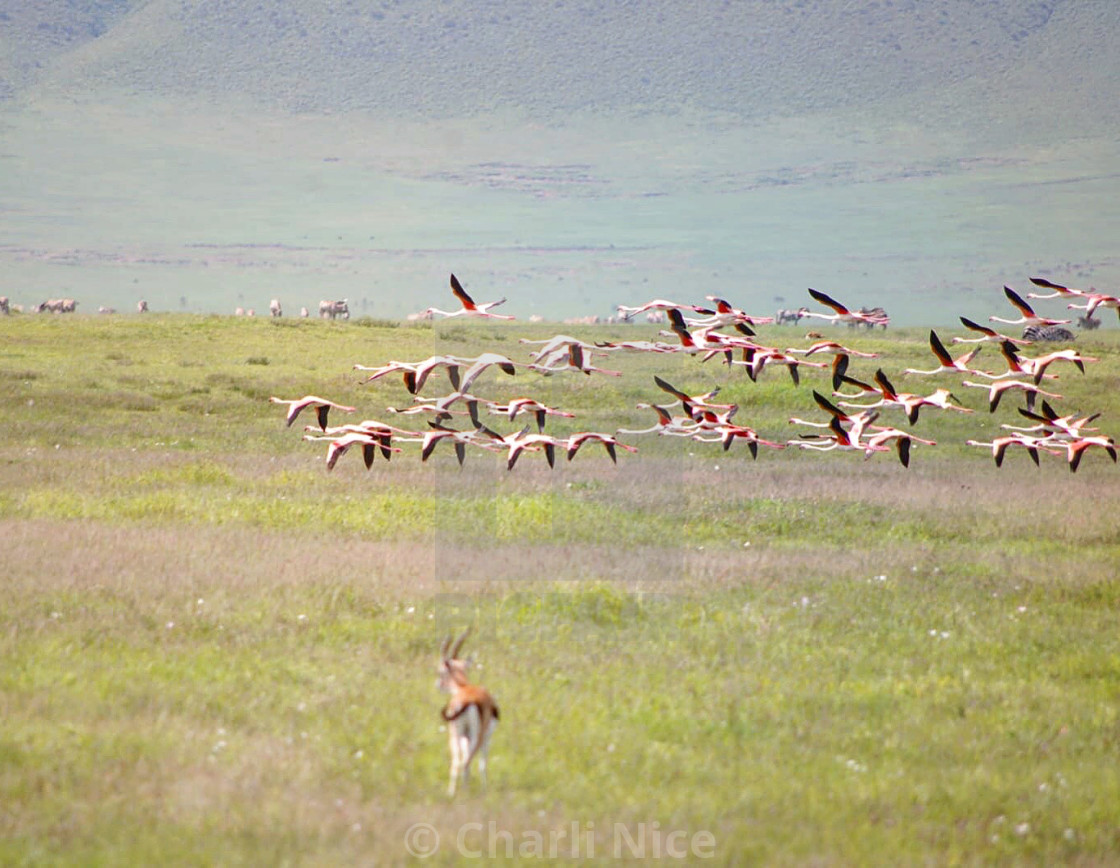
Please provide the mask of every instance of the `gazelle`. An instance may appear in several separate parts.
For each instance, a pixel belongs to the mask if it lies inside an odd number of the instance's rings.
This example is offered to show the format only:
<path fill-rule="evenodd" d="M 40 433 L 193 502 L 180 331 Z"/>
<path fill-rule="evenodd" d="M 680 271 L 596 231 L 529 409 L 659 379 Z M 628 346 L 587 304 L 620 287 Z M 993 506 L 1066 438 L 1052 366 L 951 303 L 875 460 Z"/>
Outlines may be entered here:
<path fill-rule="evenodd" d="M 453 644 L 450 636 L 441 644 L 438 689 L 451 695 L 441 714 L 448 727 L 450 754 L 451 754 L 449 796 L 455 796 L 460 777 L 465 784 L 468 779 L 470 763 L 478 753 L 479 776 L 485 786 L 486 766 L 490 738 L 499 721 L 499 708 L 486 688 L 468 682 L 466 674 L 469 663 L 457 656 L 469 632 L 469 627 Z"/>

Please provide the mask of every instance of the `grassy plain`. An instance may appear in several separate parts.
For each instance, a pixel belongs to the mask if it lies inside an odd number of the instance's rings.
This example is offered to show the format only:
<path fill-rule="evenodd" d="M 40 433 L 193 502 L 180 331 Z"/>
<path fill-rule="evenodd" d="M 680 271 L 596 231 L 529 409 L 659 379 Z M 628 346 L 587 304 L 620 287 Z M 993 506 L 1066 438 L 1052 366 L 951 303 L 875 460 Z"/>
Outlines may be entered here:
<path fill-rule="evenodd" d="M 313 393 L 358 406 L 364 419 L 409 400 L 399 381 L 360 385 L 351 365 L 489 349 L 525 358 L 517 338 L 550 336 L 551 325 L 401 327 L 369 320 L 338 323 L 183 315 L 93 317 L 0 318 L 0 532 L 4 540 L 0 624 L 0 860 L 10 864 L 391 864 L 408 862 L 407 830 L 427 822 L 441 838 L 431 864 L 455 864 L 479 850 L 516 863 L 539 853 L 571 856 L 573 823 L 583 852 L 605 863 L 680 830 L 671 848 L 712 845 L 714 863 L 1110 863 L 1120 858 L 1120 644 L 1115 627 L 1120 609 L 1120 469 L 1092 453 L 1075 476 L 1049 455 L 1038 469 L 1016 453 L 997 471 L 987 453 L 963 445 L 1017 419 L 1012 401 L 991 417 L 980 394 L 946 379 L 975 414 L 924 413 L 914 431 L 937 440 L 903 469 L 892 456 L 774 452 L 646 438 L 617 464 L 587 451 L 552 471 L 532 454 L 508 474 L 497 456 L 472 453 L 461 470 L 448 451 L 422 465 L 412 450 L 366 470 L 352 454 L 327 475 L 321 445 L 304 443 L 266 398 Z M 785 439 L 790 415 L 811 416 L 816 371 L 796 390 L 780 370 L 756 383 L 693 359 L 614 355 L 621 379 L 489 375 L 478 389 L 493 398 L 527 393 L 579 414 L 563 431 L 649 425 L 634 403 L 660 399 L 652 373 L 690 390 L 718 384 L 764 438 Z M 493 746 L 490 786 L 446 799 L 446 743 L 438 722 L 433 657 L 442 635 L 471 623 L 479 677 L 497 694 L 504 716 Z M 1100 411 L 1104 433 L 1120 431 L 1120 343 L 1115 330 L 1080 336 L 1078 349 L 1102 359 L 1084 375 L 1061 370 L 1062 408 Z M 929 364 L 926 330 L 843 336 L 877 352 L 898 385 L 901 367 Z M 587 337 L 650 336 L 643 327 L 574 330 Z"/>

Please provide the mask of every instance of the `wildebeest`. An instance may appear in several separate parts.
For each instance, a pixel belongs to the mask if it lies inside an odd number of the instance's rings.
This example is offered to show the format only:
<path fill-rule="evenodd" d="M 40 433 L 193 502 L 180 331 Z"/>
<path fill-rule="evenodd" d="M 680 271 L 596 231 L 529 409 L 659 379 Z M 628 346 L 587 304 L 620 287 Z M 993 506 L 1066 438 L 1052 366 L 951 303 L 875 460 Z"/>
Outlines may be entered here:
<path fill-rule="evenodd" d="M 799 320 L 809 311 L 805 306 L 795 310 L 787 309 L 779 309 L 775 316 L 775 323 L 779 325 L 786 324 L 797 324 Z"/>
<path fill-rule="evenodd" d="M 54 313 L 72 313 L 76 311 L 77 302 L 73 299 L 49 299 L 32 308 L 35 313 L 49 312 Z"/>
<path fill-rule="evenodd" d="M 147 300 L 142 299 L 137 302 L 137 309 L 138 313 L 144 313 L 149 312 L 149 308 Z"/>
<path fill-rule="evenodd" d="M 5 315 L 10 315 L 10 304 L 8 296 L 0 296 L 0 314 Z"/>
<path fill-rule="evenodd" d="M 874 322 L 867 322 L 863 323 L 869 330 L 873 329 L 876 324 L 880 325 L 885 331 L 890 319 L 886 311 L 880 306 L 876 307 L 861 307 L 858 312 L 859 314 L 873 318 Z M 854 327 L 857 323 L 849 323 L 849 327 Z"/>
<path fill-rule="evenodd" d="M 1101 320 L 1097 319 L 1091 314 L 1084 316 L 1079 316 L 1077 320 L 1079 327 L 1085 330 L 1093 330 L 1097 328 L 1101 325 Z"/>
<path fill-rule="evenodd" d="M 269 308 L 271 316 L 275 318 L 282 317 L 282 309 L 280 301 L 274 298 L 270 302 Z"/>
<path fill-rule="evenodd" d="M 348 321 L 350 315 L 347 298 L 341 300 L 331 301 L 325 300 L 321 301 L 319 307 L 319 314 L 321 318 L 327 318 L 332 319 L 341 318 Z"/>

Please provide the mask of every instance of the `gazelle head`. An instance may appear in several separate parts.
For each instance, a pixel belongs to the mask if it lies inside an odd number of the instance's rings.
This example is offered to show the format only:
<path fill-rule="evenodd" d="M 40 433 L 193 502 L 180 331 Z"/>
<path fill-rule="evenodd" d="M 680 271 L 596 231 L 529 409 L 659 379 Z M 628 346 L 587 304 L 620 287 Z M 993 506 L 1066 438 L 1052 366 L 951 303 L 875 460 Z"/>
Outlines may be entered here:
<path fill-rule="evenodd" d="M 454 642 L 450 635 L 441 643 L 440 654 L 438 689 L 443 692 L 453 693 L 457 687 L 467 683 L 466 673 L 471 661 L 460 659 L 458 655 L 461 648 L 470 631 L 469 627 Z"/>

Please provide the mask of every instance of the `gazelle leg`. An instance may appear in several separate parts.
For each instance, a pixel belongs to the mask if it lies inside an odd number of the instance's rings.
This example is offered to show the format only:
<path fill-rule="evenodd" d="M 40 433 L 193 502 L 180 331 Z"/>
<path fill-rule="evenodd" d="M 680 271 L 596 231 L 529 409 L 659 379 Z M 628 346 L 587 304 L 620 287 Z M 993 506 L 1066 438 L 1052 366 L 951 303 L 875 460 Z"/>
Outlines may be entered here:
<path fill-rule="evenodd" d="M 460 738 L 459 745 L 462 781 L 465 786 L 469 781 L 469 763 L 468 758 L 470 757 L 471 745 L 471 740 L 469 735 L 465 734 Z"/>
<path fill-rule="evenodd" d="M 459 739 L 457 728 L 453 723 L 448 723 L 449 730 L 450 768 L 450 778 L 448 794 L 452 797 L 455 795 L 460 771 L 460 767 L 461 757 L 459 747 Z"/>

